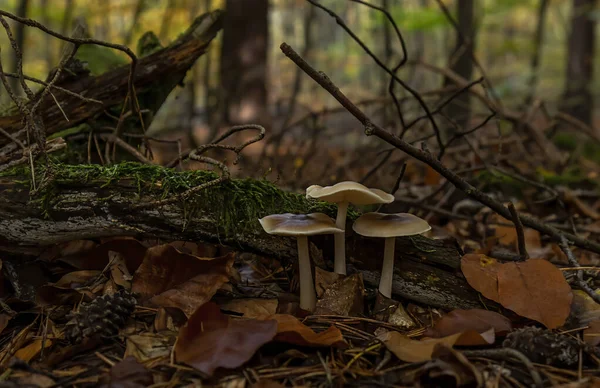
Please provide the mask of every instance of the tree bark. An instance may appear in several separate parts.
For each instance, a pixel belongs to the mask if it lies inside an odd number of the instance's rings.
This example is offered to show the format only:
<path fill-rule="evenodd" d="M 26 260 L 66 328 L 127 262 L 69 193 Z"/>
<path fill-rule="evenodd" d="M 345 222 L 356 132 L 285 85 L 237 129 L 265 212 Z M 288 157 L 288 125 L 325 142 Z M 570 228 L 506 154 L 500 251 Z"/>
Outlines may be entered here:
<path fill-rule="evenodd" d="M 222 99 L 223 125 L 231 125 L 249 123 L 256 123 L 267 127 L 270 123 L 267 105 L 268 100 L 267 87 L 268 13 L 268 0 L 227 0 L 222 43 L 220 70 L 220 79 Z"/>
<path fill-rule="evenodd" d="M 202 23 L 200 27 L 206 30 L 192 32 L 194 26 L 179 40 L 170 46 L 140 59 L 135 73 L 134 84 L 138 98 L 142 107 L 156 112 L 173 88 L 181 82 L 189 69 L 201 55 L 205 53 L 210 43 L 221 28 L 222 14 L 219 10 L 206 16 L 214 19 L 208 24 Z M 85 102 L 78 98 L 55 89 L 52 96 L 48 95 L 42 104 L 41 111 L 47 134 L 51 134 L 61 130 L 73 127 L 116 105 L 122 104 L 128 91 L 130 65 L 125 65 L 114 70 L 95 77 L 91 76 L 84 77 L 58 85 L 74 93 L 83 94 L 87 98 L 99 100 L 103 103 Z M 19 133 L 18 138 L 24 139 L 22 116 L 18 114 L 0 117 L 0 127 L 12 134 Z M 0 147 L 11 141 L 5 137 L 0 135 Z M 68 112 L 69 120 L 64 119 L 63 111 Z M 53 95 L 60 103 L 60 108 L 55 102 Z"/>
<path fill-rule="evenodd" d="M 25 25 L 21 23 L 14 23 L 14 35 L 15 41 L 17 46 L 21 52 L 21 61 L 23 57 L 25 52 L 24 41 L 25 43 Z M 29 6 L 29 0 L 20 0 L 17 7 L 16 11 L 16 15 L 23 18 L 27 17 L 28 10 Z M 9 80 L 9 84 L 16 95 L 21 95 L 21 87 L 18 79 L 14 78 Z M 18 60 L 17 53 L 11 50 L 12 54 L 12 61 L 10 71 L 14 73 L 17 73 Z"/>
<path fill-rule="evenodd" d="M 587 124 L 592 125 L 593 105 L 593 95 L 590 88 L 593 80 L 593 72 L 595 37 L 595 27 L 596 23 L 591 13 L 597 2 L 596 0 L 573 0 L 573 6 L 571 18 L 571 29 L 568 41 L 568 51 L 566 73 L 566 83 L 561 110 L 566 113 Z"/>
<path fill-rule="evenodd" d="M 26 176 L 0 177 L 0 251 L 11 253 L 26 252 L 35 253 L 37 248 L 77 239 L 92 239 L 111 236 L 132 236 L 140 238 L 159 238 L 167 240 L 204 241 L 227 245 L 233 248 L 285 260 L 297 260 L 297 246 L 294 238 L 268 235 L 262 229 L 256 218 L 246 218 L 245 213 L 238 213 L 238 218 L 229 221 L 238 228 L 232 232 L 224 232 L 219 210 L 232 206 L 241 193 L 229 194 L 229 190 L 248 187 L 248 181 L 226 182 L 212 191 L 210 205 L 206 200 L 194 202 L 197 212 L 191 218 L 185 214 L 191 209 L 178 203 L 157 208 L 132 210 L 132 206 L 142 201 L 157 200 L 156 182 L 141 182 L 142 190 L 133 178 L 118 178 L 90 179 L 88 183 L 65 174 L 52 180 L 52 193 L 46 199 L 32 198 Z M 455 270 L 459 267 L 462 253 L 455 240 L 434 240 L 421 236 L 410 238 L 398 238 L 396 242 L 395 259 L 397 268 L 394 278 L 394 293 L 409 300 L 445 308 L 472 308 L 480 305 L 478 295 Z M 377 284 L 382 261 L 384 239 L 365 238 L 350 232 L 347 239 L 348 257 L 352 259 L 368 284 Z M 322 257 L 333 257 L 333 236 L 311 236 L 311 258 L 322 267 Z M 290 193 L 280 192 L 274 194 L 279 199 L 267 204 L 244 202 L 246 206 L 255 206 L 263 212 L 285 211 L 276 208 L 288 200 L 305 202 L 307 209 L 311 206 L 304 197 Z M 72 166 L 63 166 L 63 168 L 79 168 Z M 346 230 L 353 231 L 349 224 Z"/>
<path fill-rule="evenodd" d="M 537 84 L 539 67 L 541 56 L 545 26 L 546 16 L 549 3 L 549 0 L 540 0 L 539 4 L 536 31 L 533 44 L 534 48 L 531 60 L 531 76 L 529 80 L 529 85 L 530 87 L 528 96 L 526 98 L 526 105 L 530 105 L 534 100 Z"/>
<path fill-rule="evenodd" d="M 455 73 L 467 80 L 471 79 L 473 72 L 473 65 L 472 56 L 475 49 L 475 40 L 476 36 L 475 31 L 474 16 L 475 0 L 458 0 L 457 5 L 458 31 L 456 31 L 456 44 L 449 61 L 449 68 Z M 471 112 L 470 93 L 463 93 L 454 99 L 447 111 L 449 115 L 458 125 L 461 130 L 467 130 Z M 446 84 L 452 83 L 446 80 Z"/>

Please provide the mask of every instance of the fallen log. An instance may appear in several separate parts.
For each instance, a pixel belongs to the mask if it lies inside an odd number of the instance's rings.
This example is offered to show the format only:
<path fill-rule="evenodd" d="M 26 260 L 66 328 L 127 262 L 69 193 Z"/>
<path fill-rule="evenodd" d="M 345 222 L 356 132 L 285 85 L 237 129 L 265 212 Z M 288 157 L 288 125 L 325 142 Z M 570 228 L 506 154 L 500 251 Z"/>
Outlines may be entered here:
<path fill-rule="evenodd" d="M 266 215 L 285 212 L 301 213 L 322 212 L 335 217 L 336 209 L 333 205 L 306 199 L 303 195 L 282 191 L 266 180 L 233 179 L 199 192 L 183 200 L 158 207 L 139 207 L 133 210 L 136 205 L 175 196 L 190 188 L 217 178 L 217 174 L 205 171 L 177 172 L 171 169 L 134 163 L 123 163 L 109 167 L 94 165 L 56 165 L 41 189 L 32 196 L 30 189 L 30 172 L 26 166 L 0 173 L 0 251 L 15 252 L 77 239 L 92 239 L 111 236 L 131 236 L 139 238 L 158 238 L 170 241 L 176 240 L 213 242 L 265 256 L 294 261 L 297 257 L 296 239 L 269 235 L 263 232 L 257 219 Z M 398 238 L 396 251 L 397 271 L 393 291 L 404 298 L 438 307 L 451 308 L 471 308 L 480 305 L 478 295 L 457 272 L 462 252 L 453 240 L 434 240 L 420 236 L 416 238 Z M 383 239 L 370 239 L 348 232 L 347 245 L 348 257 L 359 270 L 364 272 L 367 284 L 376 284 L 383 251 Z M 310 239 L 314 245 L 312 255 L 317 265 L 325 266 L 318 254 L 321 250 L 325 257 L 332 257 L 333 239 L 329 236 L 316 236 Z M 45 169 L 42 165 L 36 171 L 36 178 L 44 177 Z M 350 212 L 349 223 L 358 215 Z"/>
<path fill-rule="evenodd" d="M 222 27 L 222 11 L 215 11 L 199 16 L 188 30 L 170 46 L 139 59 L 133 80 L 133 84 L 140 107 L 155 113 L 169 94 L 184 78 L 186 73 L 204 52 Z M 128 92 L 128 82 L 130 75 L 130 65 L 125 65 L 97 76 L 82 76 L 75 79 L 68 78 L 65 82 L 56 85 L 69 91 L 100 102 L 85 101 L 78 97 L 55 88 L 46 96 L 40 108 L 47 135 L 76 126 L 113 107 L 123 104 Z M 15 134 L 19 140 L 25 139 L 26 135 L 23 129 L 24 122 L 20 113 L 16 111 L 11 114 L 0 117 L 0 127 L 11 134 Z M 0 135 L 0 147 L 10 143 L 11 139 Z M 29 102 L 29 108 L 35 103 L 35 99 Z M 68 115 L 67 119 L 64 112 Z"/>

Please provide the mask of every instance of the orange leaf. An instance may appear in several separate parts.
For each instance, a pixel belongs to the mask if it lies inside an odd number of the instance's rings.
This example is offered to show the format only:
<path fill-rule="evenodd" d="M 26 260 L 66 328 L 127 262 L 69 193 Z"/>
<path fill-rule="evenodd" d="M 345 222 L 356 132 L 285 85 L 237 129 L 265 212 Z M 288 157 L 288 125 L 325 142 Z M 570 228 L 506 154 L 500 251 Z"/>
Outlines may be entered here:
<path fill-rule="evenodd" d="M 216 368 L 220 367 L 227 368 L 236 368 L 248 361 L 261 346 L 271 341 L 277 332 L 277 322 L 273 320 L 232 319 L 221 313 L 219 307 L 210 301 L 197 309 L 192 315 L 185 326 L 181 328 L 179 334 L 175 348 L 176 361 L 185 363 L 208 375 L 212 375 Z"/>
<path fill-rule="evenodd" d="M 501 264 L 494 259 L 482 254 L 465 254 L 461 260 L 461 269 L 468 283 L 487 298 L 495 301 L 499 301 L 497 278 L 497 273 L 498 269 Z"/>
<path fill-rule="evenodd" d="M 334 347 L 345 348 L 347 345 L 340 330 L 334 326 L 330 326 L 327 330 L 316 334 L 312 329 L 302 323 L 296 318 L 290 315 L 284 314 L 277 314 L 268 318 L 276 320 L 278 324 L 277 333 L 275 340 L 302 346 L 319 347 Z"/>
<path fill-rule="evenodd" d="M 520 315 L 540 322 L 550 329 L 556 328 L 563 325 L 569 314 L 573 296 L 572 292 L 561 271 L 548 261 L 541 259 L 531 259 L 524 262 L 503 264 L 498 271 L 498 289 L 500 297 L 499 303 Z"/>
<path fill-rule="evenodd" d="M 573 294 L 561 271 L 549 262 L 543 259 L 530 259 L 524 262 L 513 262 L 501 264 L 485 255 L 477 254 L 464 255 L 461 261 L 461 268 L 469 284 L 486 297 L 493 300 L 520 315 L 540 322 L 550 329 L 561 326 L 569 315 Z"/>

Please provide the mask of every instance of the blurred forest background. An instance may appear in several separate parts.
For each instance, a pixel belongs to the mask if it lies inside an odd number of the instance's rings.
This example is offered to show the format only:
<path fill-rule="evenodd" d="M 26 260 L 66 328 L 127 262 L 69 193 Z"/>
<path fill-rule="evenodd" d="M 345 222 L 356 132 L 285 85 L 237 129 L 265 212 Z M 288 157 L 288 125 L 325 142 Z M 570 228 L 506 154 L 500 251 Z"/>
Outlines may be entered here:
<path fill-rule="evenodd" d="M 390 78 L 327 13 L 303 0 L 0 0 L 0 8 L 34 19 L 68 36 L 77 22 L 86 26 L 88 36 L 134 47 L 144 32 L 152 30 L 165 46 L 178 37 L 200 13 L 219 8 L 228 10 L 223 33 L 187 75 L 184 86 L 176 89 L 153 122 L 148 133 L 170 139 L 182 139 L 184 149 L 211 140 L 224 125 L 255 122 L 267 127 L 267 141 L 247 148 L 257 166 L 246 170 L 246 174 L 262 176 L 275 174 L 293 188 L 297 182 L 318 178 L 327 181 L 346 179 L 365 181 L 391 176 L 392 183 L 406 157 L 365 136 L 359 123 L 339 107 L 338 103 L 283 55 L 278 46 L 286 41 L 316 68 L 325 71 L 349 97 L 366 109 L 379 122 L 412 142 L 434 138 L 428 126 L 416 126 L 404 134 L 388 90 Z M 504 110 L 527 116 L 531 122 L 560 111 L 570 114 L 562 127 L 553 122 L 544 127 L 544 134 L 555 139 L 556 144 L 571 151 L 580 146 L 568 136 L 560 139 L 560 129 L 568 131 L 573 125 L 585 126 L 587 133 L 597 127 L 598 94 L 600 82 L 598 75 L 597 44 L 595 25 L 600 12 L 596 0 L 368 0 L 370 4 L 385 8 L 396 22 L 405 41 L 409 60 L 396 74 L 435 108 L 460 87 L 450 82 L 446 69 L 474 83 L 471 87 L 480 91 Z M 384 14 L 359 2 L 342 0 L 317 1 L 335 12 L 382 62 L 393 69 L 403 57 L 401 43 Z M 485 122 L 483 128 L 472 136 L 473 142 L 513 135 L 515 128 L 502 113 L 490 118 L 490 107 L 464 93 L 444 108 L 442 135 L 446 140 L 458 131 Z M 63 42 L 39 31 L 14 23 L 13 30 L 24 51 L 25 74 L 43 79 L 59 60 Z M 77 55 L 87 60 L 92 71 L 102 72 L 105 63 L 129 63 L 123 52 L 83 45 Z M 423 113 L 414 97 L 396 84 L 395 93 L 409 122 Z M 158 160 L 167 161 L 177 152 L 172 145 L 156 143 Z M 14 66 L 13 54 L 4 35 L 0 39 L 3 63 Z M 581 152 L 596 163 L 600 162 L 599 149 L 584 144 Z M 372 169 L 385 159 L 386 165 L 374 176 Z M 2 89 L 2 102 L 9 100 Z"/>

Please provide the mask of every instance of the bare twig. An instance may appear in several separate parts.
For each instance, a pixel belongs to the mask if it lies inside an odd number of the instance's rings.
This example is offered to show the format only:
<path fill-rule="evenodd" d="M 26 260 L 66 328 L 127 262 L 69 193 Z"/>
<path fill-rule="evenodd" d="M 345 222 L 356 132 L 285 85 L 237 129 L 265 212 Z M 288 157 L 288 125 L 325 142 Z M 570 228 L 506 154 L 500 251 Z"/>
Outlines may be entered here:
<path fill-rule="evenodd" d="M 600 295 L 595 292 L 585 281 L 583 278 L 583 271 L 579 269 L 576 273 L 576 277 L 577 285 L 593 299 L 596 303 L 600 303 Z M 559 246 L 563 252 L 566 256 L 569 262 L 572 267 L 580 267 L 580 264 L 578 262 L 569 246 L 569 242 L 565 236 L 562 236 L 559 242 Z"/>
<path fill-rule="evenodd" d="M 527 260 L 529 257 L 526 248 L 524 233 L 524 229 L 520 219 L 517 211 L 513 203 L 511 201 L 508 205 L 508 208 L 512 216 L 512 220 L 516 228 L 518 244 L 518 248 L 519 254 L 522 260 Z"/>
<path fill-rule="evenodd" d="M 316 71 L 287 44 L 283 42 L 280 47 L 283 53 L 326 90 L 358 120 L 365 126 L 365 135 L 370 136 L 374 135 L 405 152 L 409 155 L 427 164 L 444 177 L 460 190 L 473 199 L 479 201 L 507 219 L 512 217 L 508 208 L 485 193 L 477 189 L 454 172 L 445 167 L 441 162 L 430 153 L 415 147 L 372 122 L 357 106 L 352 103 L 330 79 L 325 73 Z M 558 241 L 564 236 L 575 243 L 579 247 L 600 253 L 600 244 L 578 236 L 565 233 L 531 216 L 520 215 L 519 217 L 523 225 L 535 229 L 552 237 Z"/>

